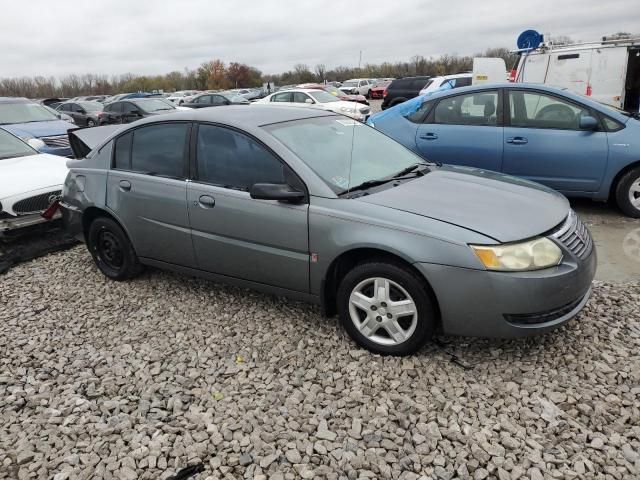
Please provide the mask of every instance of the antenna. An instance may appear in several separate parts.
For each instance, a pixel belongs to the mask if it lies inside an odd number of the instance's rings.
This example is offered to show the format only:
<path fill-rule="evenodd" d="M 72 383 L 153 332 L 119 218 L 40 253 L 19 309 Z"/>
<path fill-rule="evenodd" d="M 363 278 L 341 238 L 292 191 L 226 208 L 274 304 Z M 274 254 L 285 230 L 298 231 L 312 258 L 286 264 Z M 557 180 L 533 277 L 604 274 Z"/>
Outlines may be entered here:
<path fill-rule="evenodd" d="M 354 117 L 351 118 L 352 124 L 352 133 L 351 148 L 349 164 L 348 179 L 347 195 L 348 195 L 351 187 L 351 176 L 354 146 L 356 121 Z M 362 59 L 362 50 L 359 50 L 358 74 L 360 74 L 361 63 Z M 353 113 L 355 117 L 358 102 L 354 100 Z"/>

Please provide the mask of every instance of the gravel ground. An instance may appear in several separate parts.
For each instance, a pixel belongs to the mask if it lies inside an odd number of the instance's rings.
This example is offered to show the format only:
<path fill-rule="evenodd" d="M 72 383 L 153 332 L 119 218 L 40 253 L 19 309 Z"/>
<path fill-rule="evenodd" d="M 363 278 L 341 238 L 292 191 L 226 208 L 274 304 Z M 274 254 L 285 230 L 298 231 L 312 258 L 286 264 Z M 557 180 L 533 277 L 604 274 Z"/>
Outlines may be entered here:
<path fill-rule="evenodd" d="M 194 478 L 294 478 L 507 479 L 580 478 L 607 479 L 638 478 L 640 470 L 640 285 L 597 283 L 591 300 L 579 318 L 552 334 L 524 341 L 496 341 L 444 338 L 445 346 L 427 345 L 420 353 L 405 359 L 375 356 L 354 346 L 333 319 L 321 318 L 318 308 L 244 290 L 152 270 L 127 284 L 108 281 L 97 271 L 83 245 L 11 268 L 1 279 L 0 300 L 0 478 L 84 478 L 145 479 L 168 478 L 187 466 L 205 466 Z"/>

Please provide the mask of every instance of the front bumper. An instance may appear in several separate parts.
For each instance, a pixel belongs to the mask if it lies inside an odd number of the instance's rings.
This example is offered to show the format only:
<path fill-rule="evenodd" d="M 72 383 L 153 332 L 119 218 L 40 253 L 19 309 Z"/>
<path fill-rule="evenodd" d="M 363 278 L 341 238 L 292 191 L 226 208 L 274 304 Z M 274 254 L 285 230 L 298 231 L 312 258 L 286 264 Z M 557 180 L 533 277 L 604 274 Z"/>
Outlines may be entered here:
<path fill-rule="evenodd" d="M 63 202 L 60 202 L 60 210 L 62 213 L 62 220 L 63 228 L 73 237 L 82 242 L 84 242 L 84 233 L 82 213 L 79 209 Z"/>
<path fill-rule="evenodd" d="M 555 329 L 576 316 L 587 302 L 591 292 L 591 284 L 596 272 L 597 259 L 595 247 L 584 261 L 568 255 L 558 267 L 529 272 L 495 272 L 421 263 L 415 265 L 423 274 L 433 289 L 440 308 L 443 333 L 452 335 L 503 338 L 531 336 Z"/>

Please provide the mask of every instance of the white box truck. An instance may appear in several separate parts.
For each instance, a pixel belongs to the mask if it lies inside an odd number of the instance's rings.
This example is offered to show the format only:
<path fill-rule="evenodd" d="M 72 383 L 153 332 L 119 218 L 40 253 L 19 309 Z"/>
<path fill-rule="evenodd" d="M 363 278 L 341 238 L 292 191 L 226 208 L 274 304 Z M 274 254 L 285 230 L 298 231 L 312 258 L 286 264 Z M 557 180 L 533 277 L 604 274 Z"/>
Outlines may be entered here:
<path fill-rule="evenodd" d="M 640 36 L 608 39 L 604 36 L 601 42 L 555 46 L 545 42 L 533 50 L 522 52 L 514 78 L 515 82 L 540 83 L 563 87 L 580 94 L 590 96 L 595 100 L 631 112 L 638 112 L 640 107 Z"/>

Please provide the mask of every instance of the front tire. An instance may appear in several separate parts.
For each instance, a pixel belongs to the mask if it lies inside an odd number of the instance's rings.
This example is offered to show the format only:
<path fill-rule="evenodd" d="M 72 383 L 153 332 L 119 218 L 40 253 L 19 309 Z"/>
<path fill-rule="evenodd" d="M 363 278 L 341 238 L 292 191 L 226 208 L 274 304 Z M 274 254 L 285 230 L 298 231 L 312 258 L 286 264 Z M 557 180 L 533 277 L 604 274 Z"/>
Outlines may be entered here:
<path fill-rule="evenodd" d="M 357 344 L 375 353 L 401 356 L 413 353 L 423 346 L 434 333 L 436 322 L 436 309 L 425 287 L 424 280 L 407 268 L 399 264 L 383 261 L 370 261 L 358 265 L 345 275 L 339 286 L 337 294 L 337 305 L 340 321 L 347 332 Z"/>
<path fill-rule="evenodd" d="M 615 192 L 616 202 L 620 209 L 628 216 L 635 218 L 640 218 L 640 167 L 637 167 L 624 174 L 618 181 Z"/>
<path fill-rule="evenodd" d="M 131 278 L 139 274 L 143 270 L 132 245 L 124 231 L 116 221 L 106 217 L 99 217 L 90 224 L 87 237 L 87 246 L 97 266 L 104 275 L 111 279 L 119 281 Z"/>

